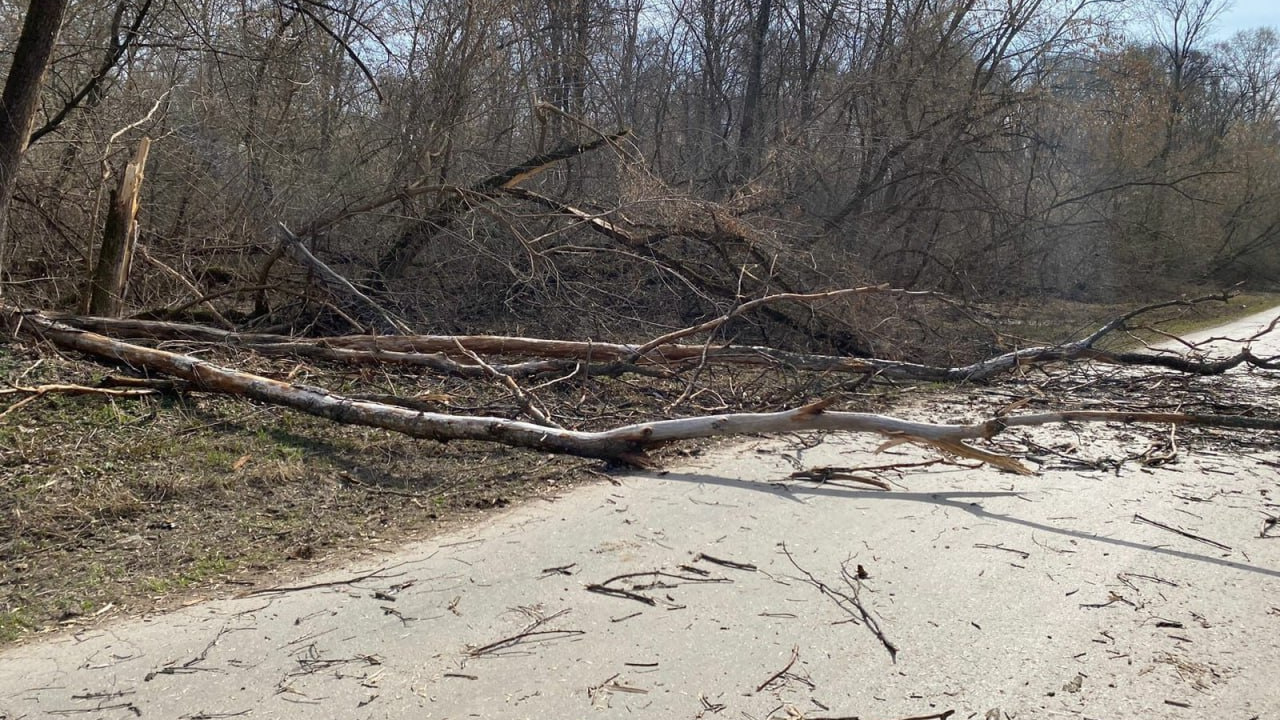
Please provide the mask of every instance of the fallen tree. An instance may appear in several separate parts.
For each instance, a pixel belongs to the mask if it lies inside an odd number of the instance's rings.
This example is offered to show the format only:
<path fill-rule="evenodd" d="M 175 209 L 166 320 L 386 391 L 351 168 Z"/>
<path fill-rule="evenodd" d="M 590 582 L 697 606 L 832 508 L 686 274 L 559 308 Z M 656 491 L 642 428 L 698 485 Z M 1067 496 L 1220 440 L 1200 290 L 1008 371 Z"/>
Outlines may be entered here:
<path fill-rule="evenodd" d="M 930 446 L 942 452 L 980 460 L 1012 472 L 1030 473 L 1019 461 L 966 444 L 966 440 L 990 439 L 1008 429 L 1066 422 L 1125 422 L 1168 423 L 1280 431 L 1280 419 L 1232 415 L 1139 412 L 1069 411 L 996 417 L 976 424 L 943 424 L 911 421 L 879 414 L 831 411 L 826 400 L 779 412 L 722 414 L 638 423 L 596 432 L 560 428 L 499 417 L 456 415 L 425 411 L 349 397 L 319 387 L 282 381 L 221 366 L 192 356 L 139 346 L 66 325 L 40 313 L 0 307 L 0 318 L 13 334 L 49 342 L 58 347 L 125 364 L 137 370 L 179 378 L 190 384 L 190 389 L 245 397 L 344 423 L 381 428 L 413 437 L 440 441 L 473 440 L 642 465 L 648 464 L 645 451 L 677 441 L 755 433 L 787 433 L 806 430 L 875 433 L 887 438 L 889 444 L 909 442 Z"/>
<path fill-rule="evenodd" d="M 304 339 L 280 334 L 245 333 L 181 323 L 54 314 L 48 317 L 64 324 L 121 339 L 186 340 L 246 348 L 265 355 L 292 356 L 354 364 L 390 363 L 422 367 L 459 377 L 478 378 L 498 373 L 518 379 L 578 371 L 600 376 L 626 373 L 665 374 L 704 364 L 768 367 L 824 372 L 871 375 L 896 380 L 952 383 L 985 381 L 1021 367 L 1054 362 L 1086 360 L 1120 365 L 1160 367 L 1197 375 L 1218 375 L 1243 365 L 1264 369 L 1280 369 L 1280 359 L 1255 356 L 1247 347 L 1228 357 L 1211 359 L 1162 351 L 1140 352 L 1102 350 L 1097 345 L 1109 335 L 1129 329 L 1131 320 L 1156 310 L 1230 299 L 1224 294 L 1150 304 L 1120 315 L 1080 340 L 1062 344 L 1027 347 L 959 366 L 944 366 L 900 360 L 815 354 L 770 347 L 712 342 L 713 334 L 730 320 L 758 309 L 781 303 L 812 303 L 850 296 L 880 293 L 908 295 L 930 294 L 878 285 L 807 294 L 779 293 L 746 302 L 719 317 L 636 344 L 482 335 L 352 335 Z M 526 362 L 481 366 L 466 356 L 470 354 L 538 359 Z M 676 341 L 695 335 L 708 335 L 702 344 L 681 344 Z"/>

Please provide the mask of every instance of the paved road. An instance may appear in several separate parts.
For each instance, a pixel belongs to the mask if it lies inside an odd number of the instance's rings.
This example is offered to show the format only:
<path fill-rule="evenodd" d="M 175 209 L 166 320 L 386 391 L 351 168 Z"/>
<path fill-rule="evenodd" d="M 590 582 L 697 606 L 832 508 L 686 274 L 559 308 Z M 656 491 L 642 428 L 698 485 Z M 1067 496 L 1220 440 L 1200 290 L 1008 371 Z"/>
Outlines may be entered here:
<path fill-rule="evenodd" d="M 1230 444 L 1221 434 L 1179 433 L 1179 460 L 1162 468 L 1127 462 L 1118 473 L 1050 458 L 1035 478 L 937 464 L 902 475 L 890 493 L 830 483 L 778 483 L 797 467 L 878 465 L 929 459 L 916 451 L 875 454 L 873 438 L 835 437 L 801 450 L 797 439 L 759 440 L 699 457 L 669 474 L 637 473 L 522 507 L 484 524 L 417 544 L 379 562 L 306 580 L 303 587 L 196 605 L 174 613 L 109 626 L 0 652 L 0 718 L 528 718 L 573 717 L 894 719 L 955 713 L 954 718 L 1280 718 L 1280 541 L 1258 537 L 1265 517 L 1280 515 L 1280 454 L 1272 447 Z M 1040 431 L 1041 443 L 1076 442 L 1062 454 L 1095 458 L 1138 454 L 1162 431 L 1099 427 Z M 1239 375 L 1232 382 L 1274 393 L 1272 383 Z M 1217 333 L 1244 336 L 1256 319 Z M 960 403 L 931 413 L 965 412 Z"/>

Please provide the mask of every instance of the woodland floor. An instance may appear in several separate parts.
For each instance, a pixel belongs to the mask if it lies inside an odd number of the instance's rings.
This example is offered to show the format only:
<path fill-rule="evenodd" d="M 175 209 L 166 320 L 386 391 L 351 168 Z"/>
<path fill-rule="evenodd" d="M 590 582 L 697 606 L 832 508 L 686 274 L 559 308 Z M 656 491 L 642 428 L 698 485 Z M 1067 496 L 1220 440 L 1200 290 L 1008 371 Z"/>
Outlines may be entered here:
<path fill-rule="evenodd" d="M 0 414 L 0 643 L 237 592 L 264 579 L 302 575 L 484 517 L 485 511 L 550 495 L 608 469 L 600 463 L 485 444 L 418 441 L 371 429 L 349 427 L 236 399 L 189 393 L 132 399 L 49 396 L 40 399 Z M 954 398 L 968 389 L 899 386 L 804 373 L 707 371 L 697 378 L 698 390 L 686 395 L 686 382 L 641 378 L 570 380 L 533 391 L 563 424 L 596 429 L 663 416 L 790 407 L 818 398 L 836 398 L 840 409 L 886 412 L 925 393 Z M 392 393 L 427 400 L 447 412 L 516 416 L 517 404 L 501 386 L 394 371 L 346 369 L 255 358 L 254 372 L 355 393 Z M 1154 386 L 1132 378 L 1094 381 L 1082 393 L 1079 383 L 1046 375 L 1033 379 L 1047 403 L 1109 403 L 1141 393 L 1158 400 L 1179 384 L 1179 407 L 1225 413 L 1253 403 L 1210 380 L 1165 376 Z M 90 385 L 115 369 L 26 344 L 0 344 L 0 376 L 11 385 L 69 382 Z M 1062 303 L 1048 309 L 1042 304 L 1006 310 L 1003 328 L 1034 341 L 1059 340 L 1108 320 L 1119 308 Z M 1276 296 L 1247 296 L 1225 305 L 1203 306 L 1163 327 L 1169 333 L 1205 327 L 1279 303 Z M 698 454 L 702 447 L 689 443 L 668 454 Z M 994 398 L 1000 394 L 1000 381 L 980 391 Z"/>

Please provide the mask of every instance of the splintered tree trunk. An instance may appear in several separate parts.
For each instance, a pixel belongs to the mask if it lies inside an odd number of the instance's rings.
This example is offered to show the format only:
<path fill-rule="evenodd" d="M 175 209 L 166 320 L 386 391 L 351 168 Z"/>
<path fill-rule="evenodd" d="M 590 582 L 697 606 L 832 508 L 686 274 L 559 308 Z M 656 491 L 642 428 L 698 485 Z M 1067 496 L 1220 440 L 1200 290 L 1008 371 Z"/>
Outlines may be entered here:
<path fill-rule="evenodd" d="M 31 0 L 0 101 L 0 280 L 5 270 L 8 205 L 16 184 L 18 166 L 27 146 L 30 132 L 38 108 L 41 85 L 52 55 L 55 42 L 67 4 L 67 0 Z"/>
<path fill-rule="evenodd" d="M 149 138 L 144 137 L 140 142 L 134 157 L 126 166 L 119 185 L 112 193 L 99 258 L 92 277 L 88 310 L 90 314 L 117 318 L 121 313 L 130 270 L 136 236 L 136 218 L 139 206 L 139 196 L 150 144 Z"/>

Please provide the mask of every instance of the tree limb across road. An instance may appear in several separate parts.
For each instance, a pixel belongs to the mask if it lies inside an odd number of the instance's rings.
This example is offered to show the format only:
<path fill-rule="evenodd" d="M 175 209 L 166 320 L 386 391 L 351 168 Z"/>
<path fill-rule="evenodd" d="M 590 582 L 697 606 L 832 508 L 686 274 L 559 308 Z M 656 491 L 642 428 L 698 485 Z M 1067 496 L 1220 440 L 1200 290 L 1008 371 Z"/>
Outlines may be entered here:
<path fill-rule="evenodd" d="M 886 415 L 828 410 L 828 400 L 778 412 L 721 414 L 635 423 L 600 432 L 565 429 L 498 417 L 458 415 L 420 411 L 390 404 L 352 398 L 318 387 L 281 381 L 211 363 L 192 356 L 137 345 L 62 324 L 40 313 L 0 308 L 0 318 L 12 333 L 49 342 L 59 347 L 126 364 L 137 370 L 168 375 L 189 382 L 192 390 L 239 396 L 292 409 L 341 423 L 376 427 L 423 439 L 484 441 L 556 453 L 647 465 L 646 450 L 678 441 L 732 435 L 810 431 L 838 431 L 880 434 L 891 444 L 908 442 L 926 445 L 944 453 L 980 460 L 1008 471 L 1027 474 L 1031 471 L 1017 460 L 975 447 L 964 441 L 992 438 L 1009 428 L 1068 422 L 1133 422 L 1189 424 L 1280 432 L 1280 419 L 1234 415 L 1091 411 L 1072 411 L 1002 416 L 971 424 L 945 424 L 910 421 Z"/>
<path fill-rule="evenodd" d="M 468 360 L 465 353 L 537 359 L 528 362 L 494 366 L 499 372 L 518 379 L 571 372 L 580 364 L 594 376 L 658 370 L 676 371 L 704 363 L 871 375 L 896 380 L 952 383 L 985 381 L 1025 366 L 1056 362 L 1086 360 L 1122 365 L 1160 367 L 1197 375 L 1219 375 L 1242 365 L 1271 370 L 1280 369 L 1280 359 L 1255 356 L 1247 347 L 1229 357 L 1214 359 L 1160 352 L 1116 352 L 1096 347 L 1103 338 L 1127 329 L 1134 318 L 1155 310 L 1229 299 L 1225 294 L 1157 303 L 1138 308 L 1109 321 L 1083 339 L 1067 343 L 1026 347 L 960 366 L 944 366 L 889 359 L 817 354 L 770 347 L 715 342 L 713 333 L 730 320 L 764 306 L 785 302 L 810 304 L 855 295 L 880 294 L 909 295 L 931 294 L 879 285 L 807 294 L 781 293 L 748 301 L 716 318 L 637 344 L 487 335 L 353 335 L 304 339 L 286 335 L 237 332 L 183 323 L 52 314 L 45 316 L 62 324 L 122 339 L 184 340 L 247 348 L 265 355 L 290 355 L 351 364 L 385 363 L 420 366 L 459 377 L 486 377 L 490 371 Z M 707 334 L 706 342 L 684 344 L 675 342 L 695 334 Z"/>

